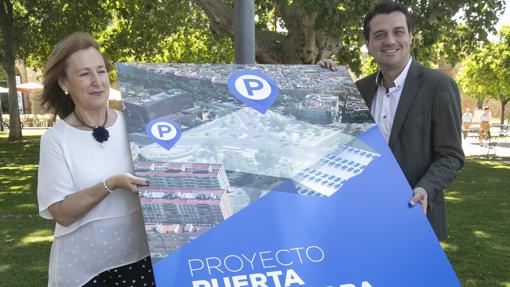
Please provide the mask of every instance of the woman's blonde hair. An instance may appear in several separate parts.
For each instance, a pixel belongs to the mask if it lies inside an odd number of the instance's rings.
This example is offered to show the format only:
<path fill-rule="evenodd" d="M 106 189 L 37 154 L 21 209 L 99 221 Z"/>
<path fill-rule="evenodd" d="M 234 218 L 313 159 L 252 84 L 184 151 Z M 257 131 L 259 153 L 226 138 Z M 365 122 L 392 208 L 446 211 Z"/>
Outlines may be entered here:
<path fill-rule="evenodd" d="M 57 43 L 49 57 L 43 73 L 43 84 L 42 105 L 48 110 L 53 112 L 55 117 L 58 115 L 62 120 L 69 115 L 73 110 L 75 105 L 70 96 L 65 94 L 58 83 L 58 80 L 62 77 L 66 77 L 67 60 L 71 55 L 80 50 L 92 47 L 99 51 L 99 46 L 93 37 L 89 33 L 83 32 L 76 32 L 69 35 Z M 113 67 L 109 61 L 101 54 L 105 63 L 108 72 L 112 70 Z"/>

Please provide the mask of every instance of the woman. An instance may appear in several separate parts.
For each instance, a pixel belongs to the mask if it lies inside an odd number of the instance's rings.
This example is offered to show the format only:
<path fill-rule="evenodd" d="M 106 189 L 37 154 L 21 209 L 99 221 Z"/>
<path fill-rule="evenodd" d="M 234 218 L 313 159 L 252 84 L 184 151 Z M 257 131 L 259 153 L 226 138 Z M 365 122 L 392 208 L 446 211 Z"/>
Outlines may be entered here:
<path fill-rule="evenodd" d="M 50 256 L 48 286 L 155 286 L 153 278 L 143 220 L 137 192 L 137 185 L 148 185 L 148 180 L 131 175 L 132 164 L 123 114 L 106 107 L 110 86 L 108 72 L 112 65 L 99 53 L 99 46 L 88 33 L 78 32 L 68 36 L 55 46 L 48 60 L 44 73 L 43 104 L 61 118 L 41 138 L 40 161 L 38 179 L 38 199 L 40 216 L 57 221 L 54 232 L 55 237 Z"/>
<path fill-rule="evenodd" d="M 480 127 L 479 134 L 480 146 L 484 145 L 484 142 L 490 141 L 490 123 L 492 119 L 492 118 L 489 107 L 487 105 L 484 109 L 484 110 L 480 116 Z"/>

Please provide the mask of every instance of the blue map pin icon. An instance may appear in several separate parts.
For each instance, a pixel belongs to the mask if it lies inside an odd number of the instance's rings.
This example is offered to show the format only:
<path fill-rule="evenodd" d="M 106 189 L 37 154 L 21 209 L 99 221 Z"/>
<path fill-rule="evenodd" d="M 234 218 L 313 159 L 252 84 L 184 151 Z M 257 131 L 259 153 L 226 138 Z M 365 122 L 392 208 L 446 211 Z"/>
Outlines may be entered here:
<path fill-rule="evenodd" d="M 275 82 L 270 77 L 259 71 L 255 70 L 239 70 L 229 75 L 227 82 L 228 87 L 233 96 L 254 109 L 263 114 L 267 111 L 279 96 L 279 90 Z"/>
<path fill-rule="evenodd" d="M 181 137 L 181 129 L 180 125 L 168 119 L 164 118 L 157 118 L 150 121 L 146 126 L 146 132 L 149 137 L 164 148 L 170 150 Z"/>

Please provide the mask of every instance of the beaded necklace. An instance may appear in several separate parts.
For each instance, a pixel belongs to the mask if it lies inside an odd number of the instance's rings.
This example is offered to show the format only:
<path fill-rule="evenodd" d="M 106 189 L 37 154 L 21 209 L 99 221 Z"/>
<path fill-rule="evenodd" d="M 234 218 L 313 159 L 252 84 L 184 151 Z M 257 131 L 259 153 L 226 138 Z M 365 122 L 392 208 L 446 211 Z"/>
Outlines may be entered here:
<path fill-rule="evenodd" d="M 92 134 L 95 140 L 100 143 L 101 143 L 103 147 L 110 136 L 108 131 L 105 127 L 106 124 L 108 120 L 108 111 L 106 107 L 105 114 L 105 119 L 103 124 L 101 125 L 91 126 L 84 122 L 80 117 L 76 111 L 77 110 L 72 110 L 75 115 L 78 121 L 83 125 L 91 129 L 92 129 Z"/>

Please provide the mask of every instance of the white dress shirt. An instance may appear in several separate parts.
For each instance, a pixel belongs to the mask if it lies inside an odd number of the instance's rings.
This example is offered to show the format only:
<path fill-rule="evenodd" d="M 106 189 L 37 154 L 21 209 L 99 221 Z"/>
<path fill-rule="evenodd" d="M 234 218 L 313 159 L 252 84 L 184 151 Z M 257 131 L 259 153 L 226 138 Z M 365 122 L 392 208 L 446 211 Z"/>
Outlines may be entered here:
<path fill-rule="evenodd" d="M 378 87 L 377 91 L 372 103 L 371 112 L 373 117 L 386 141 L 389 142 L 392 127 L 395 115 L 405 82 L 412 60 L 412 58 L 410 58 L 404 69 L 394 81 L 394 86 L 388 89 L 384 86 L 381 72 L 379 72 L 376 78 L 376 83 Z"/>

